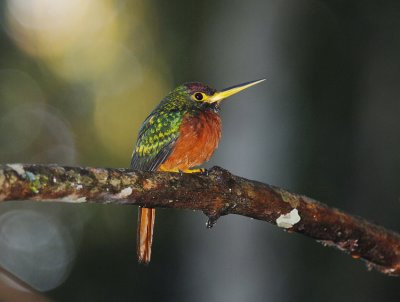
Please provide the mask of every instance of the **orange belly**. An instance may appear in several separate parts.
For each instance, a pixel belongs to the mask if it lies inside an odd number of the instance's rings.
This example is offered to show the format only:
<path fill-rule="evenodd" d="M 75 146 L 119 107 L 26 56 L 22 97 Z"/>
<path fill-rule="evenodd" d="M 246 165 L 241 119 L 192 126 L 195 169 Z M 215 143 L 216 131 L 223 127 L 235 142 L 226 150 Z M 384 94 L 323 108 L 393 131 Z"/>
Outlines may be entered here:
<path fill-rule="evenodd" d="M 210 111 L 203 112 L 196 116 L 190 116 L 188 115 L 184 117 L 180 129 L 180 134 L 175 144 L 173 151 L 165 161 L 165 162 L 160 165 L 159 170 L 164 171 L 174 171 L 178 170 L 183 171 L 200 165 L 209 160 L 217 147 L 221 136 L 221 121 L 218 114 L 210 110 Z"/>

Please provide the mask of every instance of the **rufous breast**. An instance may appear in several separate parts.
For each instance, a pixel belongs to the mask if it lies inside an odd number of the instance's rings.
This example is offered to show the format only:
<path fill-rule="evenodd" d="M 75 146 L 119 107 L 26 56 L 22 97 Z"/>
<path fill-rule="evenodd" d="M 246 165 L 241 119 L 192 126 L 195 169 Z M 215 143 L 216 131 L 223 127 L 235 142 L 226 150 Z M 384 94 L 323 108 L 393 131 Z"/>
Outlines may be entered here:
<path fill-rule="evenodd" d="M 163 171 L 183 171 L 200 165 L 209 160 L 212 155 L 218 146 L 221 136 L 221 121 L 218 113 L 217 113 L 212 110 L 208 110 L 195 115 L 191 115 L 187 114 L 183 119 L 180 128 L 180 134 L 175 144 L 173 151 L 159 169 Z"/>

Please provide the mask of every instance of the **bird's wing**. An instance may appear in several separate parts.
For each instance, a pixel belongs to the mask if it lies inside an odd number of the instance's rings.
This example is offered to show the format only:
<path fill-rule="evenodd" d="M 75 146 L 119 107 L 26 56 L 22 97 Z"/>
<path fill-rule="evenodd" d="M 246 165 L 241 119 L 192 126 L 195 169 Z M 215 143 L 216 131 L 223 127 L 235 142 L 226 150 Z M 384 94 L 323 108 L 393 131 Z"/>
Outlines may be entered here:
<path fill-rule="evenodd" d="M 131 164 L 131 168 L 140 170 L 151 171 L 157 170 L 160 165 L 166 160 L 173 150 L 175 143 L 179 135 L 179 127 L 182 121 L 183 113 L 177 111 L 165 113 L 164 112 L 156 113 L 152 113 L 145 121 L 140 129 L 136 145 L 132 157 Z"/>

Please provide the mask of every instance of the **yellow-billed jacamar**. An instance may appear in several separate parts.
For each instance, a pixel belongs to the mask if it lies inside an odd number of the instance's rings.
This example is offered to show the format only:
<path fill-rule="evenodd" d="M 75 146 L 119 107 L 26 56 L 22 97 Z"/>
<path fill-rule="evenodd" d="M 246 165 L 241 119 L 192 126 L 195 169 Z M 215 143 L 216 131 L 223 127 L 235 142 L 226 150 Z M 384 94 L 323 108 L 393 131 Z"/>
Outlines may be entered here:
<path fill-rule="evenodd" d="M 219 115 L 220 101 L 226 98 L 263 81 L 263 79 L 234 86 L 218 91 L 202 83 L 194 82 L 184 84 L 171 91 L 150 114 L 146 119 L 140 129 L 131 162 L 131 168 L 140 170 L 155 171 L 185 172 L 190 173 L 200 171 L 192 168 L 200 165 L 209 159 L 217 147 L 221 136 L 221 123 Z M 155 213 L 155 209 L 151 208 L 139 207 L 137 239 L 137 251 L 139 262 L 149 263 L 151 256 L 151 251 Z"/>

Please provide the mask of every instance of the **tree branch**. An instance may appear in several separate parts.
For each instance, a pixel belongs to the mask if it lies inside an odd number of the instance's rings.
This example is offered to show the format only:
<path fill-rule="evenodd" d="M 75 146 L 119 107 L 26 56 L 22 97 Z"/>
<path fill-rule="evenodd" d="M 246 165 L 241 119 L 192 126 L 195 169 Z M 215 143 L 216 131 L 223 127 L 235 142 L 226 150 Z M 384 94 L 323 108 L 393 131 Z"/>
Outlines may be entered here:
<path fill-rule="evenodd" d="M 0 166 L 0 201 L 17 200 L 50 201 L 77 203 L 101 203 L 130 204 L 149 207 L 158 207 L 201 210 L 209 217 L 209 228 L 221 215 L 236 214 L 266 221 L 293 232 L 297 232 L 317 240 L 325 245 L 333 246 L 351 255 L 356 259 L 363 259 L 369 268 L 373 268 L 385 274 L 400 276 L 400 236 L 393 232 L 325 205 L 302 195 L 294 194 L 280 188 L 238 177 L 218 167 L 212 168 L 208 174 L 188 174 L 136 171 L 125 169 L 64 167 L 53 165 L 10 164 Z"/>

